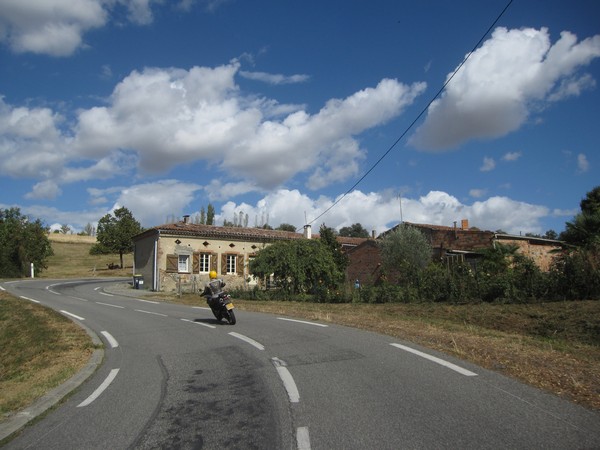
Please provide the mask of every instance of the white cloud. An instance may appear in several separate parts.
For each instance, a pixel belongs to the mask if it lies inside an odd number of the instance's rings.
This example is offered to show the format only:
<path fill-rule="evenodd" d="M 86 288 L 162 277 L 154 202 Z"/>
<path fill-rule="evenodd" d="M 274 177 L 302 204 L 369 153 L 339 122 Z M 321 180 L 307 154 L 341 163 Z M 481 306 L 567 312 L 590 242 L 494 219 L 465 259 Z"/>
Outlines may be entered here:
<path fill-rule="evenodd" d="M 510 233 L 543 233 L 541 222 L 544 218 L 560 216 L 574 216 L 574 211 L 551 211 L 543 206 L 530 204 L 503 197 L 492 197 L 469 205 L 444 192 L 432 191 L 424 196 L 413 198 L 403 195 L 401 209 L 397 193 L 390 191 L 364 193 L 360 191 L 354 191 L 344 197 L 333 198 L 322 196 L 313 198 L 296 190 L 279 189 L 268 194 L 254 204 L 226 202 L 216 214 L 216 224 L 221 225 L 224 220 L 233 221 L 233 214 L 241 211 L 249 216 L 249 226 L 266 222 L 275 228 L 282 223 L 289 223 L 301 229 L 306 222 L 312 223 L 313 231 L 317 232 L 321 224 L 338 229 L 359 222 L 368 230 L 380 234 L 400 222 L 401 212 L 404 221 L 417 223 L 450 226 L 462 219 L 468 219 L 471 226 L 484 230 L 502 229 Z M 69 223 L 77 231 L 82 230 L 88 222 L 94 224 L 104 215 L 122 206 L 127 207 L 144 227 L 152 227 L 165 223 L 168 217 L 199 214 L 200 205 L 196 205 L 194 195 L 203 188 L 198 185 L 171 180 L 163 180 L 158 182 L 135 185 L 127 188 L 115 187 L 107 190 L 87 189 L 94 199 L 111 199 L 112 208 L 101 207 L 84 211 L 60 211 L 55 208 L 39 206 L 21 206 L 22 213 L 53 223 Z M 0 209 L 15 206 L 0 204 Z M 338 204 L 323 215 L 338 200 Z"/>
<path fill-rule="evenodd" d="M 79 49 L 85 47 L 83 36 L 92 29 L 103 27 L 108 23 L 115 8 L 122 7 L 126 9 L 128 18 L 131 22 L 140 25 L 147 25 L 153 22 L 152 3 L 161 3 L 161 0 L 1 0 L 0 5 L 0 42 L 5 41 L 12 51 L 19 53 L 29 52 L 39 54 L 44 54 L 59 57 L 69 56 Z"/>
<path fill-rule="evenodd" d="M 469 195 L 474 198 L 480 198 L 484 196 L 487 192 L 487 190 L 483 189 L 472 189 L 469 191 Z"/>
<path fill-rule="evenodd" d="M 103 6 L 103 2 L 99 0 L 3 0 L 0 4 L 0 27 L 5 29 L 4 39 L 13 51 L 20 53 L 25 52 L 30 52 L 55 56 L 68 56 L 82 46 L 82 35 L 91 29 L 104 26 L 107 20 L 107 13 Z"/>
<path fill-rule="evenodd" d="M 505 28 L 497 28 L 486 42 L 476 50 L 448 85 L 441 97 L 432 103 L 425 122 L 410 139 L 411 144 L 423 150 L 441 151 L 457 147 L 470 140 L 480 138 L 488 139 L 503 136 L 521 127 L 529 117 L 531 108 L 549 101 L 555 101 L 568 95 L 579 95 L 582 89 L 591 87 L 594 81 L 587 75 L 578 75 L 577 71 L 600 55 L 600 34 L 577 43 L 577 36 L 565 31 L 555 44 L 551 45 L 548 29 L 543 28 L 539 30 L 530 28 L 509 30 Z"/>
<path fill-rule="evenodd" d="M 246 183 L 265 189 L 281 185 L 300 172 L 315 172 L 310 185 L 322 187 L 333 182 L 343 181 L 357 172 L 357 162 L 365 156 L 352 136 L 383 123 L 396 116 L 424 90 L 425 84 L 404 85 L 395 80 L 384 79 L 375 88 L 367 88 L 342 99 L 331 100 L 316 114 L 310 115 L 297 105 L 280 105 L 269 99 L 242 96 L 234 80 L 240 64 L 235 62 L 215 68 L 195 67 L 188 71 L 179 69 L 146 69 L 141 72 L 134 71 L 116 86 L 110 98 L 109 106 L 92 108 L 81 112 L 76 132 L 75 147 L 83 156 L 91 158 L 103 157 L 119 148 L 131 149 L 138 153 L 141 169 L 152 172 L 163 172 L 178 164 L 204 160 L 219 165 L 222 170 Z M 325 178 L 320 167 L 332 169 Z M 282 118 L 272 117 L 275 108 Z M 341 160 L 345 168 L 337 169 Z"/>
<path fill-rule="evenodd" d="M 502 160 L 509 162 L 515 161 L 519 159 L 522 155 L 522 153 L 520 152 L 507 152 L 502 158 Z"/>
<path fill-rule="evenodd" d="M 588 171 L 590 167 L 589 161 L 587 159 L 586 155 L 582 153 L 579 153 L 577 157 L 577 162 L 578 170 L 580 173 L 584 173 Z"/>
<path fill-rule="evenodd" d="M 480 166 L 480 171 L 485 172 L 491 171 L 495 168 L 496 164 L 494 158 L 484 157 L 483 163 L 481 167 Z"/>
<path fill-rule="evenodd" d="M 266 196 L 254 205 L 227 203 L 217 217 L 220 222 L 224 219 L 231 221 L 234 213 L 241 210 L 250 217 L 249 223 L 253 226 L 255 218 L 269 217 L 269 224 L 275 228 L 282 223 L 289 223 L 301 229 L 305 222 L 305 215 L 315 231 L 323 224 L 337 229 L 359 222 L 369 231 L 373 230 L 378 234 L 388 229 L 400 221 L 400 204 L 397 196 L 389 192 L 375 193 L 351 192 L 326 214 L 313 222 L 313 220 L 327 210 L 337 199 L 325 197 L 310 198 L 296 190 L 287 190 L 281 189 Z M 445 192 L 431 191 L 427 195 L 417 198 L 402 197 L 402 217 L 404 221 L 418 223 L 451 226 L 462 219 L 468 219 L 471 225 L 483 230 L 502 230 L 517 234 L 524 232 L 542 233 L 541 219 L 548 217 L 550 213 L 547 207 L 516 201 L 505 197 L 493 197 L 467 205 Z"/>
<path fill-rule="evenodd" d="M 52 200 L 59 196 L 62 192 L 61 190 L 55 182 L 51 180 L 45 180 L 34 185 L 31 192 L 25 195 L 25 198 L 30 199 L 47 199 Z"/>
<path fill-rule="evenodd" d="M 265 82 L 265 83 L 277 85 L 286 84 L 293 84 L 307 82 L 310 78 L 310 76 L 301 74 L 292 75 L 288 76 L 280 74 L 271 74 L 263 72 L 258 72 L 240 71 L 240 75 L 245 78 L 252 80 Z"/>
<path fill-rule="evenodd" d="M 366 155 L 353 136 L 386 122 L 400 114 L 426 87 L 422 82 L 409 86 L 385 78 L 377 86 L 364 89 L 342 99 L 331 99 L 314 115 L 307 113 L 301 105 L 280 105 L 275 100 L 242 95 L 234 80 L 240 65 L 235 62 L 214 68 L 194 67 L 190 70 L 150 68 L 132 73 L 116 85 L 107 105 L 80 110 L 75 124 L 69 128 L 61 116 L 48 108 L 27 108 L 8 105 L 0 96 L 0 173 L 16 177 L 28 177 L 41 182 L 52 180 L 57 186 L 53 195 L 58 195 L 60 184 L 103 179 L 136 172 L 165 173 L 177 165 L 203 162 L 235 180 L 225 184 L 231 194 L 271 189 L 283 185 L 299 173 L 306 173 L 311 190 L 345 181 L 359 172 L 359 163 Z M 29 196 L 41 196 L 40 185 Z"/>
<path fill-rule="evenodd" d="M 246 182 L 228 183 L 223 182 L 221 179 L 216 179 L 211 181 L 209 185 L 204 187 L 207 193 L 210 201 L 223 201 L 236 196 L 253 192 L 260 191 L 254 184 Z"/>
<path fill-rule="evenodd" d="M 154 226 L 165 223 L 168 216 L 180 217 L 188 212 L 196 192 L 202 189 L 202 186 L 192 183 L 186 183 L 175 180 L 163 180 L 158 182 L 140 184 L 125 188 L 121 191 L 116 201 L 114 209 L 123 206 L 130 210 L 135 218 L 144 226 Z"/>

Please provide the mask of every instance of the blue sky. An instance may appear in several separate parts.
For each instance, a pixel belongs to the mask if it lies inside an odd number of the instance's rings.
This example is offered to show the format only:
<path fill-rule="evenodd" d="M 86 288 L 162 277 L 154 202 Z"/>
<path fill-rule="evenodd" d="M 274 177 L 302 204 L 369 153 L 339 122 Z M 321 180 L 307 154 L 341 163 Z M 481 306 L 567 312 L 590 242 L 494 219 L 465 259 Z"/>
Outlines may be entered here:
<path fill-rule="evenodd" d="M 147 228 L 187 214 L 196 215 L 211 202 L 216 208 L 218 225 L 242 212 L 250 225 L 290 223 L 300 228 L 306 222 L 338 228 L 358 222 L 379 234 L 401 220 L 450 226 L 467 218 L 471 226 L 514 233 L 561 231 L 579 210 L 579 201 L 600 182 L 600 5 L 597 1 L 515 0 L 440 95 L 402 139 L 396 143 L 506 6 L 509 0 L 467 1 L 307 1 L 301 2 L 222 0 L 1 0 L 0 5 L 0 208 L 15 207 L 50 226 L 68 225 L 76 232 L 123 205 Z"/>

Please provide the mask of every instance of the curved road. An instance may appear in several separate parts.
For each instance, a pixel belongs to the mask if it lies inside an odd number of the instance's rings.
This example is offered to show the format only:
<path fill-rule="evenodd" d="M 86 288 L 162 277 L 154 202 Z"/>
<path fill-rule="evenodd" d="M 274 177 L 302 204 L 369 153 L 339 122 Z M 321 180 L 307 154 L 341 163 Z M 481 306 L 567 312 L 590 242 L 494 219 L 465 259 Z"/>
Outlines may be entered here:
<path fill-rule="evenodd" d="M 31 280 L 3 283 L 1 287 L 26 301 L 34 301 L 54 309 L 93 330 L 105 344 L 105 358 L 98 370 L 59 406 L 7 444 L 5 448 L 84 449 L 146 449 L 167 448 L 190 449 L 456 449 L 571 449 L 600 448 L 600 415 L 500 375 L 418 346 L 381 335 L 343 327 L 235 310 L 239 321 L 235 327 L 217 323 L 207 308 L 160 303 L 116 293 L 114 280 L 92 280 L 72 281 Z"/>

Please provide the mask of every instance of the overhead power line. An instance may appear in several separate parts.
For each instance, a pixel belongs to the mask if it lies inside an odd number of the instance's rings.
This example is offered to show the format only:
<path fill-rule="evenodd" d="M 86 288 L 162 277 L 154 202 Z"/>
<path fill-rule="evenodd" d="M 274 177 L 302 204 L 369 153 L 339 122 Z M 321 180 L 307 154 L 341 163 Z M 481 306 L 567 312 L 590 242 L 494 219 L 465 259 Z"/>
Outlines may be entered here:
<path fill-rule="evenodd" d="M 425 113 L 433 102 L 437 99 L 479 46 L 512 4 L 513 0 L 509 0 L 505 7 L 498 15 L 469 53 L 465 57 L 452 74 L 420 112 L 405 130 L 368 170 L 337 200 L 323 212 L 306 225 L 311 225 L 326 214 L 336 206 L 360 184 L 381 162 L 395 147 L 413 127 Z"/>

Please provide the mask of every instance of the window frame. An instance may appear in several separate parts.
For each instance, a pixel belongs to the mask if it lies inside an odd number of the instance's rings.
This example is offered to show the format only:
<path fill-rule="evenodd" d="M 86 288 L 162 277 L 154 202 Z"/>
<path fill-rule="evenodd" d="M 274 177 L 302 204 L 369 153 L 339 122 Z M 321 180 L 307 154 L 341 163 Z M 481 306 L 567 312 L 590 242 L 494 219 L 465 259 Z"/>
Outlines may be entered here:
<path fill-rule="evenodd" d="M 190 255 L 188 254 L 177 254 L 177 267 L 178 273 L 190 273 L 189 266 L 190 268 Z"/>
<path fill-rule="evenodd" d="M 227 254 L 226 257 L 226 261 L 225 265 L 226 269 L 226 274 L 229 275 L 236 275 L 237 273 L 237 256 L 239 255 L 233 254 Z"/>
<path fill-rule="evenodd" d="M 211 269 L 211 260 L 212 256 L 211 253 L 204 252 L 200 252 L 198 261 L 199 263 L 199 268 L 198 273 L 203 274 L 209 273 Z M 202 270 L 205 268 L 207 270 Z"/>

